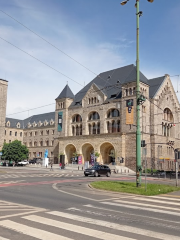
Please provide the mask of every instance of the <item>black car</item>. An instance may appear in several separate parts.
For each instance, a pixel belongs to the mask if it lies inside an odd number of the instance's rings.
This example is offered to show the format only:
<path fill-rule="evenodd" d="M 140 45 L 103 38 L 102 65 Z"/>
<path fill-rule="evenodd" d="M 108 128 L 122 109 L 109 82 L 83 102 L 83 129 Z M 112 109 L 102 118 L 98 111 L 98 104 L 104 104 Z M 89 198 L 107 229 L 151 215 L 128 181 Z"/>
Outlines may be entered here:
<path fill-rule="evenodd" d="M 97 165 L 90 168 L 86 169 L 85 168 L 84 174 L 85 176 L 92 175 L 96 177 L 100 176 L 101 175 L 107 175 L 105 176 L 110 177 L 111 173 L 111 169 L 107 166 L 105 165 Z"/>
<path fill-rule="evenodd" d="M 29 160 L 29 164 L 35 164 L 37 161 L 37 159 L 35 158 L 31 160 Z"/>

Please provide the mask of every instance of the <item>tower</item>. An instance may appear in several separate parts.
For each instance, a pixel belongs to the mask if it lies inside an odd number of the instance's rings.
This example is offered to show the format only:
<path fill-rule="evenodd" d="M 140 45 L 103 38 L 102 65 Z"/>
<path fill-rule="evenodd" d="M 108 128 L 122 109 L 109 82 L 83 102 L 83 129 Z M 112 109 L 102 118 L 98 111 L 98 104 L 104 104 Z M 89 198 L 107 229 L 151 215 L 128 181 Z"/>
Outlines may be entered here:
<path fill-rule="evenodd" d="M 7 93 L 8 81 L 1 79 L 0 80 L 0 150 L 2 149 L 4 141 L 5 131 L 5 125 L 6 113 L 7 97 Z"/>
<path fill-rule="evenodd" d="M 74 95 L 68 85 L 65 86 L 65 87 L 56 99 L 56 103 L 55 118 L 55 135 L 56 135 L 55 139 L 55 143 L 54 156 L 60 158 L 58 157 L 59 153 L 58 138 L 60 137 L 64 137 L 68 135 L 68 109 L 74 99 Z"/>

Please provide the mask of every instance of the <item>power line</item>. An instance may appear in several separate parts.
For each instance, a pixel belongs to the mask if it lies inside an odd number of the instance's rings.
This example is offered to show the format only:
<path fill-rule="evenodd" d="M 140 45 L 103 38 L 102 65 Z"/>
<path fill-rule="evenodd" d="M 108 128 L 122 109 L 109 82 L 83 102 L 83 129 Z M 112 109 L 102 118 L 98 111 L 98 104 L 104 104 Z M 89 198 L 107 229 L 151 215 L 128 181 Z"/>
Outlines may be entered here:
<path fill-rule="evenodd" d="M 44 38 L 42 37 L 38 34 L 32 30 L 28 27 L 26 26 L 22 23 L 13 17 L 9 14 L 8 14 L 2 10 L 0 10 L 3 13 L 15 21 L 28 30 L 34 34 L 47 43 L 53 47 L 57 50 L 59 51 L 72 60 L 87 70 L 93 74 L 107 83 L 107 80 L 105 80 L 96 73 L 78 61 L 60 49 L 50 42 Z M 63 75 L 67 77 L 67 76 L 61 73 Z M 73 79 L 71 79 L 68 77 L 71 81 Z M 14 45 L 10 43 L 10 44 L 14 46 Z M 113 74 L 115 70 L 114 70 L 112 74 Z M 73 81 L 77 83 L 77 82 L 73 80 Z M 33 55 L 28 54 L 31 56 Z M 36 57 L 35 59 L 37 60 Z"/>
<path fill-rule="evenodd" d="M 32 30 L 16 19 L 2 10 L 0 10 L 3 13 L 18 23 L 31 32 L 47 43 L 62 53 L 69 58 L 74 61 L 87 70 L 97 76 L 99 74 L 97 74 L 81 63 L 69 55 L 63 51 L 47 40 Z"/>
<path fill-rule="evenodd" d="M 56 104 L 55 103 L 51 103 L 51 104 L 44 105 L 39 107 L 34 108 L 25 110 L 20 112 L 18 112 L 11 114 L 6 115 L 8 116 L 17 114 L 24 113 L 25 112 L 34 110 L 45 107 L 52 105 Z"/>
<path fill-rule="evenodd" d="M 32 55 L 23 50 L 10 42 L 1 37 L 0 38 L 9 44 L 21 51 L 26 54 L 35 59 L 41 63 L 57 72 L 69 79 L 74 82 L 82 86 L 83 86 L 83 85 L 69 77 L 56 69 L 45 63 Z"/>

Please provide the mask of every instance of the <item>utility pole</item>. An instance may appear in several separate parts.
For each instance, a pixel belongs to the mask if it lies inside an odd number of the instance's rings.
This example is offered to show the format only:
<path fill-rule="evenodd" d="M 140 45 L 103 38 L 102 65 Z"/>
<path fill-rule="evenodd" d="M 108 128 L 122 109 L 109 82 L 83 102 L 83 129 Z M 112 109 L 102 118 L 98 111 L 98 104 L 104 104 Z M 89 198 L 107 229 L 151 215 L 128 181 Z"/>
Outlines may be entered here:
<path fill-rule="evenodd" d="M 136 122 L 137 129 L 136 127 L 136 186 L 139 187 L 141 186 L 141 174 L 142 170 L 141 159 L 141 140 L 140 121 L 140 106 L 143 101 L 145 101 L 145 99 L 140 93 L 140 83 L 139 64 L 139 19 L 141 15 L 142 17 L 142 11 L 139 11 L 139 1 L 141 0 L 136 0 L 136 5 L 135 3 L 136 11 L 136 22 L 137 26 L 136 47 L 136 67 L 137 71 L 136 82 Z M 125 5 L 129 0 L 125 0 L 121 2 L 121 5 Z M 146 0 L 151 3 L 155 0 Z"/>
<path fill-rule="evenodd" d="M 137 75 L 136 80 L 136 95 L 137 103 L 136 107 L 137 121 L 136 126 L 137 124 L 136 133 L 136 185 L 137 187 L 141 186 L 141 169 L 142 171 L 141 162 L 141 139 L 140 122 L 140 105 L 138 101 L 138 100 L 140 96 L 140 87 L 139 70 L 139 19 L 140 15 L 139 10 L 139 0 L 136 0 L 136 9 L 137 33 L 137 38 L 136 55 L 137 53 L 136 60 Z"/>

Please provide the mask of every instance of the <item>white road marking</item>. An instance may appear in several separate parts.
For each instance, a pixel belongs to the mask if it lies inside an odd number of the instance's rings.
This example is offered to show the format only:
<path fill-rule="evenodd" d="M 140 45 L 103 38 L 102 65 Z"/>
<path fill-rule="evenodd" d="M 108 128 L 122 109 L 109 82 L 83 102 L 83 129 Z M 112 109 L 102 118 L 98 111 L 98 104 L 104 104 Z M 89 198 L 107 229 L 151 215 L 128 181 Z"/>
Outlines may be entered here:
<path fill-rule="evenodd" d="M 67 223 L 46 218 L 35 215 L 30 215 L 32 216 L 27 216 L 22 218 L 35 222 L 36 222 L 47 225 L 56 227 L 62 229 L 68 230 L 69 231 L 78 233 L 93 237 L 104 240 L 120 240 L 118 239 L 125 240 L 134 240 L 136 239 L 121 236 L 96 230 L 84 227 L 77 225 Z M 176 240 L 175 238 L 174 240 Z"/>
<path fill-rule="evenodd" d="M 0 221 L 0 226 L 2 226 L 9 229 L 20 233 L 25 234 L 32 237 L 37 238 L 41 240 L 47 240 L 51 239 L 56 240 L 72 240 L 72 239 L 59 235 L 53 233 L 47 232 L 49 231 L 40 230 L 36 228 L 31 227 L 21 224 L 8 220 L 2 220 L 4 221 Z"/>
<path fill-rule="evenodd" d="M 152 237 L 164 240 L 164 239 L 179 240 L 179 237 L 174 236 L 166 234 L 156 232 L 138 228 L 114 223 L 100 220 L 93 219 L 91 218 L 83 217 L 76 215 L 66 213 L 62 212 L 54 211 L 52 212 L 48 212 L 48 214 L 49 214 L 62 217 L 65 218 L 71 219 L 76 221 L 85 222 L 89 224 L 93 224 L 107 228 L 111 228 L 111 229 L 124 231 L 129 233 L 130 232 L 135 234 L 144 235 L 150 237 Z"/>
<path fill-rule="evenodd" d="M 161 201 L 164 199 L 160 200 L 159 200 L 147 198 L 138 197 L 140 198 L 134 198 L 135 200 L 138 199 L 138 201 L 144 201 L 142 202 L 146 201 L 151 202 L 162 203 L 175 205 L 180 206 L 180 203 L 179 203 L 172 201 L 167 202 L 169 201 Z"/>
<path fill-rule="evenodd" d="M 176 211 L 180 211 L 180 208 L 175 208 L 163 206 L 156 205 L 148 204 L 137 202 L 124 201 L 120 200 L 113 200 L 116 202 L 123 203 L 129 205 L 127 204 L 137 205 L 151 207 L 155 207 L 163 209 L 173 210 Z"/>
<path fill-rule="evenodd" d="M 130 205 L 126 205 L 118 203 L 105 202 L 101 202 L 102 204 L 118 206 L 125 208 L 137 209 L 142 210 L 154 212 L 159 213 L 164 213 L 169 215 L 180 216 L 180 213 L 169 211 L 162 210 L 154 208 L 149 208 L 134 206 Z M 158 207 L 157 205 L 156 207 Z"/>
<path fill-rule="evenodd" d="M 160 197 L 156 196 L 151 196 L 151 198 L 156 198 L 154 199 L 158 198 L 156 199 L 162 199 L 172 201 L 176 201 L 176 202 L 180 201 L 180 199 L 169 197 L 164 197 L 158 196 Z"/>
<path fill-rule="evenodd" d="M 144 218 L 146 218 L 160 221 L 165 222 L 171 223 L 175 223 L 180 224 L 180 221 L 175 221 L 167 220 L 159 218 L 151 217 L 137 214 L 129 213 L 126 212 L 125 214 L 123 211 L 119 211 L 111 209 L 103 208 L 94 206 L 90 204 L 87 205 L 83 205 L 86 207 L 96 209 L 103 210 L 116 213 L 116 214 L 119 213 L 128 215 L 133 216 Z M 66 210 L 70 210 L 83 212 L 83 210 L 82 209 L 74 208 L 69 208 Z"/>

